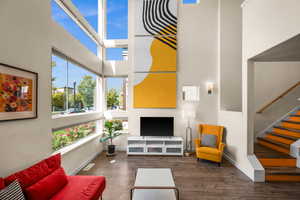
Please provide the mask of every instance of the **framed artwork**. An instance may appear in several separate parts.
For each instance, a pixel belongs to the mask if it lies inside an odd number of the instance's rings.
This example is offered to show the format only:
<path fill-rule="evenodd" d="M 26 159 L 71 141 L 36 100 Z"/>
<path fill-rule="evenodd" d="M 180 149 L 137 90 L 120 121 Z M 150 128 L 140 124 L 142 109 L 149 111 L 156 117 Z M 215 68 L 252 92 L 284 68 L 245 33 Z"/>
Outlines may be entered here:
<path fill-rule="evenodd" d="M 135 36 L 156 35 L 177 35 L 177 18 L 178 0 L 136 0 L 135 3 Z"/>
<path fill-rule="evenodd" d="M 177 45 L 176 46 L 177 40 L 176 36 L 155 36 L 157 37 L 149 36 L 145 36 L 143 37 L 135 37 L 135 55 L 134 60 L 135 66 L 134 71 L 137 72 L 176 72 L 177 54 L 177 49 L 176 51 Z"/>
<path fill-rule="evenodd" d="M 32 119 L 37 118 L 37 100 L 38 78 L 38 74 L 34 72 L 29 71 L 15 67 L 0 63 L 0 121 L 18 120 L 27 119 Z"/>
<path fill-rule="evenodd" d="M 176 108 L 176 73 L 135 73 L 134 86 L 134 108 Z"/>

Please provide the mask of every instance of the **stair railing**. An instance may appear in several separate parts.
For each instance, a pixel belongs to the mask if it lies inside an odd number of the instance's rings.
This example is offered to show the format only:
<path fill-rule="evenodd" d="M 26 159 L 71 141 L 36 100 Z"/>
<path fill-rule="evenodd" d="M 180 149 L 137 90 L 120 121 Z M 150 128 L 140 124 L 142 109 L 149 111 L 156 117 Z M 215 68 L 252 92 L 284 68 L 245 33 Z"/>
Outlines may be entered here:
<path fill-rule="evenodd" d="M 273 100 L 269 103 L 264 106 L 259 110 L 255 113 L 260 114 L 264 112 L 264 111 L 276 102 L 281 99 L 293 90 L 299 86 L 300 86 L 300 81 L 298 82 L 284 92 L 279 96 Z"/>

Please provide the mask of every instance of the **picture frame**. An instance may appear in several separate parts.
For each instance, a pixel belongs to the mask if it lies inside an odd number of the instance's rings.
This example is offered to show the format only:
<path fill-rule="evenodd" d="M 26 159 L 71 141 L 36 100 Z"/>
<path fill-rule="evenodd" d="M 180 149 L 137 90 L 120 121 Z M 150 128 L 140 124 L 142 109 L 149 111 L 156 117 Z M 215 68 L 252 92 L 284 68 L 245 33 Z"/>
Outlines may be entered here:
<path fill-rule="evenodd" d="M 16 67 L 12 66 L 2 63 L 0 63 L 0 122 L 16 120 L 34 119 L 38 117 L 38 73 Z"/>

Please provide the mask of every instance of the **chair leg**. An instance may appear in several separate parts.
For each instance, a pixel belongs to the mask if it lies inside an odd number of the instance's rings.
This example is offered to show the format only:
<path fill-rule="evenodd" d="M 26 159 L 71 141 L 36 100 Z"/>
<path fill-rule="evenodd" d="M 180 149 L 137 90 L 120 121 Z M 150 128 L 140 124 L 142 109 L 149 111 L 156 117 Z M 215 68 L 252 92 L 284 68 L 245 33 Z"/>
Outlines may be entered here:
<path fill-rule="evenodd" d="M 221 163 L 218 163 L 218 166 L 221 167 Z"/>
<path fill-rule="evenodd" d="M 198 157 L 197 159 L 198 163 L 200 160 Z"/>

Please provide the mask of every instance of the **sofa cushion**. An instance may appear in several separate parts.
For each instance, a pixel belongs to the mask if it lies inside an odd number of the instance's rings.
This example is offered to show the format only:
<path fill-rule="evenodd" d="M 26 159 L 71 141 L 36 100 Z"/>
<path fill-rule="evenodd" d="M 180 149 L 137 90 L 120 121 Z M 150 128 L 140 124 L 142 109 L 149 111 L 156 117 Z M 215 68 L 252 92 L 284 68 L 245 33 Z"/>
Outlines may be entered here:
<path fill-rule="evenodd" d="M 34 165 L 28 168 L 13 174 L 9 176 L 4 179 L 5 183 L 5 185 L 9 185 L 11 183 L 15 180 L 18 180 L 23 190 L 28 187 L 32 185 L 51 173 L 60 167 L 61 163 L 61 157 L 60 153 L 50 157 L 42 161 L 41 161 Z"/>
<path fill-rule="evenodd" d="M 60 191 L 68 182 L 68 179 L 62 167 L 59 168 L 49 175 L 40 180 L 36 183 L 25 189 L 26 197 L 31 200 L 47 200 Z"/>
<path fill-rule="evenodd" d="M 0 199 L 3 200 L 25 200 L 25 198 L 20 185 L 17 180 L 15 180 L 9 185 L 5 188 L 1 190 L 0 191 Z"/>
<path fill-rule="evenodd" d="M 76 200 L 98 200 L 105 188 L 105 178 L 100 176 L 68 176 L 68 184 L 58 193 L 51 198 L 51 200 L 71 200 L 69 199 Z"/>
<path fill-rule="evenodd" d="M 0 177 L 0 190 L 4 188 L 5 188 L 4 179 Z"/>
<path fill-rule="evenodd" d="M 216 145 L 217 139 L 216 135 L 210 134 L 203 134 L 201 138 L 201 146 L 205 147 L 209 147 L 216 148 L 217 144 Z"/>

